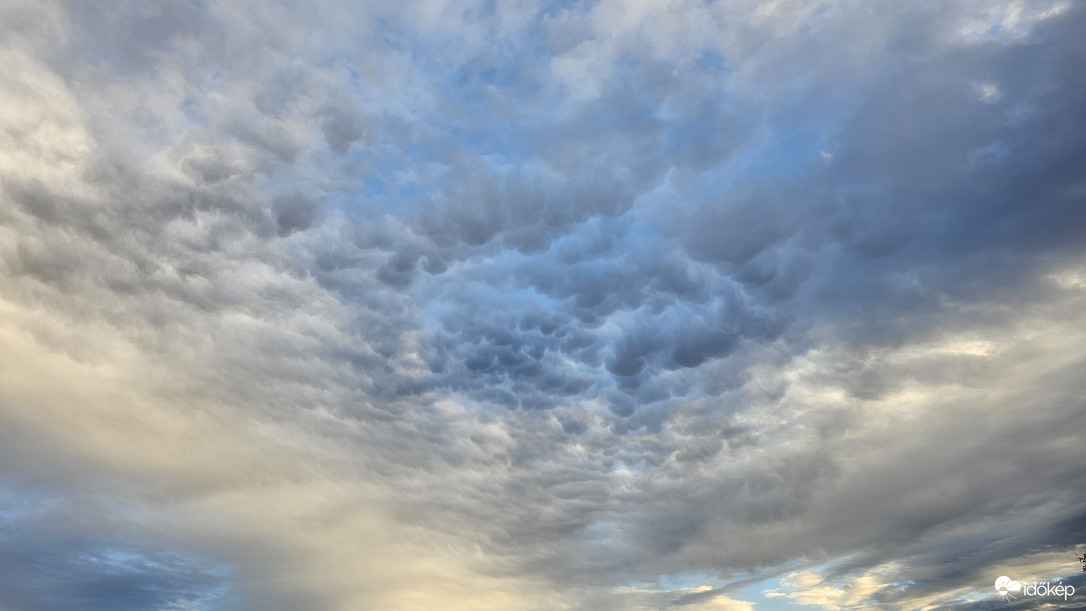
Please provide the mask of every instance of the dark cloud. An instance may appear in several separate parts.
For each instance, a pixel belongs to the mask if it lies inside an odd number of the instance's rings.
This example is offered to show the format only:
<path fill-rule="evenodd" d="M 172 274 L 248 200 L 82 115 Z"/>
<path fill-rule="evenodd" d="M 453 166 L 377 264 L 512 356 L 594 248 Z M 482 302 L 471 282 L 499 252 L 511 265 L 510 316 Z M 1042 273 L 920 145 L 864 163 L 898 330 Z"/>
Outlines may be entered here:
<path fill-rule="evenodd" d="M 139 528 L 125 528 L 115 519 L 104 519 L 100 508 L 70 506 L 64 497 L 28 486 L 5 482 L 0 513 L 0 536 L 3 540 L 3 549 L 0 553 L 0 587 L 4 594 L 4 604 L 17 609 L 62 609 L 117 610 L 179 607 L 197 609 L 244 609 L 243 601 L 234 588 L 233 567 L 212 562 L 198 554 L 169 546 L 169 542 L 139 536 Z"/>

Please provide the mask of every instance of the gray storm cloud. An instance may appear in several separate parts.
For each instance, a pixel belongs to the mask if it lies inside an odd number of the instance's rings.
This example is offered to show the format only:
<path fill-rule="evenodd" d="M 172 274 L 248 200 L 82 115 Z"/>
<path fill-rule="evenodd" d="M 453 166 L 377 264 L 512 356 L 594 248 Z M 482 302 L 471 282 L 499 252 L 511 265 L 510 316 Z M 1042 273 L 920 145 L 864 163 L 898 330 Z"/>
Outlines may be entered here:
<path fill-rule="evenodd" d="M 15 609 L 757 609 L 793 606 L 990 609 L 993 578 L 1077 580 L 1072 553 L 1086 543 L 1084 451 L 1086 333 L 1085 82 L 1084 10 L 1074 3 L 989 1 L 850 4 L 827 2 L 409 3 L 395 7 L 342 2 L 249 4 L 228 2 L 5 2 L 0 8 L 0 465 L 0 606 Z"/>

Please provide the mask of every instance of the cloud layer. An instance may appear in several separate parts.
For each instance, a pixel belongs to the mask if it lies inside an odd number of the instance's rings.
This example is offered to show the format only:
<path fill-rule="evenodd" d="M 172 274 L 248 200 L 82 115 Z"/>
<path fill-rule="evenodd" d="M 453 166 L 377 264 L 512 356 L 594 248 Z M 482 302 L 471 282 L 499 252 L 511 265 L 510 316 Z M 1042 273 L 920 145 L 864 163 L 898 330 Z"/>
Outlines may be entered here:
<path fill-rule="evenodd" d="M 1073 556 L 1086 544 L 1086 460 L 1079 432 L 1086 429 L 1086 139 L 1084 9 L 1051 1 L 889 2 L 504 2 L 319 3 L 162 2 L 9 2 L 0 7 L 0 576 L 0 609 L 608 609 L 993 608 L 995 577 L 1082 584 Z M 1043 601 L 1023 599 L 1006 606 L 1037 609 Z"/>

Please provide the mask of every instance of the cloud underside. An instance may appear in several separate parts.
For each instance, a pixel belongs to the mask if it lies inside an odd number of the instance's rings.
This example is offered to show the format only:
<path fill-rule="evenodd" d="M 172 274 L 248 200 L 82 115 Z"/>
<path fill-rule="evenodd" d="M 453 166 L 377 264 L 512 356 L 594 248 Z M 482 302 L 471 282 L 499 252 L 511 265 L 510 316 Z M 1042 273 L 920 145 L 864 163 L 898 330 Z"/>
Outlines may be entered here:
<path fill-rule="evenodd" d="M 1086 380 L 1086 80 L 1086 12 L 1073 2 L 878 3 L 868 8 L 827 2 L 408 3 L 390 8 L 329 0 L 309 8 L 220 2 L 6 2 L 0 9 L 0 572 L 0 607 L 50 609 L 715 609 L 817 607 L 988 608 L 1000 574 L 1021 582 L 1072 580 L 1086 535 Z"/>

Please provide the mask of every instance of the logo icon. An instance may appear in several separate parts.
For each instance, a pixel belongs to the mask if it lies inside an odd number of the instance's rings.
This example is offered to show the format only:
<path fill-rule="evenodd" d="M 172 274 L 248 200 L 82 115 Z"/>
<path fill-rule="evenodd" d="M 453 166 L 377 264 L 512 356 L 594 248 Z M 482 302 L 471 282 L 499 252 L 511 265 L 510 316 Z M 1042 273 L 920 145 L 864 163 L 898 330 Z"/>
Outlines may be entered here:
<path fill-rule="evenodd" d="M 1000 576 L 993 585 L 1002 600 L 1017 599 L 1013 593 L 1020 593 L 1027 597 L 1046 597 L 1051 596 L 1062 597 L 1065 601 L 1076 593 L 1073 585 L 1065 585 L 1060 580 L 1055 586 L 1048 581 L 1034 582 L 1024 587 L 1017 581 L 1013 580 L 1006 576 Z"/>
<path fill-rule="evenodd" d="M 1017 599 L 1011 592 L 1018 592 L 1023 588 L 1019 582 L 1012 580 L 1006 576 L 1001 576 L 996 579 L 994 584 L 995 588 L 1003 600 L 1007 600 L 1008 598 Z"/>

